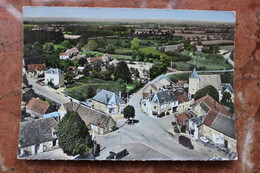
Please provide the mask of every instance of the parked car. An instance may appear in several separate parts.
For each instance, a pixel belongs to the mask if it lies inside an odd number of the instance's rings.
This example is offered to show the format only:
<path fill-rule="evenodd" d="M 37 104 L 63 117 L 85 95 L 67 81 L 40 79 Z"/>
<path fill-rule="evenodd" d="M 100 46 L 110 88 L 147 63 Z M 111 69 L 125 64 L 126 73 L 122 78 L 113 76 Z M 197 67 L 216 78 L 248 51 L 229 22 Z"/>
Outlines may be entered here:
<path fill-rule="evenodd" d="M 194 147 L 191 142 L 191 140 L 187 137 L 183 136 L 179 136 L 179 144 L 184 145 L 182 146 L 186 147 L 190 149 L 194 149 Z"/>
<path fill-rule="evenodd" d="M 208 143 L 209 141 L 206 137 L 202 136 L 201 135 L 200 140 L 204 143 Z"/>

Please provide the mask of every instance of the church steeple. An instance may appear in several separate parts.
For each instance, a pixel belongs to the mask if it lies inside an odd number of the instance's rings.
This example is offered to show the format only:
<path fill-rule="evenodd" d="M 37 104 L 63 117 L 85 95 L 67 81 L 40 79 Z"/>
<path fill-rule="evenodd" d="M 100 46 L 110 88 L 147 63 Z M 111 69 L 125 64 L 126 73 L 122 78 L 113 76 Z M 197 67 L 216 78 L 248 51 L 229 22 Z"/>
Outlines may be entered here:
<path fill-rule="evenodd" d="M 196 68 L 194 68 L 192 73 L 190 74 L 190 78 L 199 78 L 199 76 L 196 70 Z"/>

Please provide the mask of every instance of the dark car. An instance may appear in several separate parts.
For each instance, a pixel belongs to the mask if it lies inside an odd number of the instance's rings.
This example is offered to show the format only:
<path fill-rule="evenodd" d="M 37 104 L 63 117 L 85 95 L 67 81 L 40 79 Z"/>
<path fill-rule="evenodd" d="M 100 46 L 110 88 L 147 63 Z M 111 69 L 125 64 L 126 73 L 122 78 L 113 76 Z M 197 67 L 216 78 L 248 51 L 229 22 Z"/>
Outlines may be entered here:
<path fill-rule="evenodd" d="M 194 146 L 192 144 L 190 139 L 184 136 L 179 136 L 179 144 L 180 144 L 190 149 L 194 149 Z"/>

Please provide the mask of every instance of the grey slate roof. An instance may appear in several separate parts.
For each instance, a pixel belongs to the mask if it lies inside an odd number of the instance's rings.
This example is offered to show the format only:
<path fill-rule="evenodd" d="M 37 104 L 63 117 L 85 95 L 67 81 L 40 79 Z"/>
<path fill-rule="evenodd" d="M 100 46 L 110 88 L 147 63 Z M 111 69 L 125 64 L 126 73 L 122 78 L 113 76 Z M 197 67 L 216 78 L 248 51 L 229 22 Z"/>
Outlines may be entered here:
<path fill-rule="evenodd" d="M 192 73 L 190 74 L 190 78 L 199 78 L 199 76 L 195 68 L 194 68 Z"/>
<path fill-rule="evenodd" d="M 210 127 L 222 133 L 227 136 L 232 137 L 230 138 L 236 139 L 235 122 L 235 120 L 229 117 L 222 114 L 218 114 L 218 115 Z"/>
<path fill-rule="evenodd" d="M 203 102 L 201 102 L 200 105 L 202 109 L 206 112 L 208 112 L 210 110 L 207 105 Z"/>
<path fill-rule="evenodd" d="M 153 83 L 155 83 L 161 81 L 163 79 L 165 79 L 171 83 L 172 82 L 170 78 L 169 77 L 165 75 L 163 75 L 159 76 L 157 79 L 156 77 L 156 81 L 155 79 Z"/>
<path fill-rule="evenodd" d="M 20 122 L 20 128 L 19 143 L 20 147 L 27 147 L 29 146 L 38 144 L 49 141 L 52 141 L 52 128 L 55 129 L 59 128 L 58 127 L 57 123 L 52 116 L 51 118 L 47 118 L 34 120 L 22 122 Z"/>
<path fill-rule="evenodd" d="M 81 119 L 85 122 L 86 126 L 88 126 L 91 124 L 98 126 L 102 128 L 107 128 L 107 123 L 111 118 L 113 122 L 114 120 L 109 116 L 108 116 L 105 114 L 98 111 L 81 105 L 75 102 L 67 102 L 69 103 L 65 103 L 64 106 L 67 111 L 70 111 L 77 112 Z"/>
<path fill-rule="evenodd" d="M 202 115 L 200 116 L 191 118 L 190 121 L 191 121 L 197 125 L 198 126 L 200 126 L 203 122 L 206 116 L 207 115 Z"/>
<path fill-rule="evenodd" d="M 233 87 L 232 87 L 230 83 L 222 83 L 223 92 L 226 88 L 227 89 L 232 93 L 234 93 Z"/>
<path fill-rule="evenodd" d="M 220 75 L 218 74 L 213 74 L 211 75 L 200 75 L 199 78 L 200 79 L 199 84 L 199 89 L 201 89 L 209 85 L 211 85 L 217 89 L 218 90 L 222 90 L 221 79 Z"/>
<path fill-rule="evenodd" d="M 115 104 L 113 103 L 120 104 L 124 104 L 125 102 L 114 93 L 103 89 L 91 99 L 97 101 L 106 105 L 111 104 Z"/>
<path fill-rule="evenodd" d="M 157 95 L 159 103 L 160 104 L 173 103 L 171 102 L 178 101 L 176 97 L 173 93 L 168 91 L 168 90 L 165 91 L 160 91 L 156 93 L 155 93 L 151 96 L 151 100 L 153 100 L 153 98 Z"/>
<path fill-rule="evenodd" d="M 49 69 L 44 73 L 51 74 L 59 74 L 64 73 L 59 69 L 55 68 L 51 68 Z"/>

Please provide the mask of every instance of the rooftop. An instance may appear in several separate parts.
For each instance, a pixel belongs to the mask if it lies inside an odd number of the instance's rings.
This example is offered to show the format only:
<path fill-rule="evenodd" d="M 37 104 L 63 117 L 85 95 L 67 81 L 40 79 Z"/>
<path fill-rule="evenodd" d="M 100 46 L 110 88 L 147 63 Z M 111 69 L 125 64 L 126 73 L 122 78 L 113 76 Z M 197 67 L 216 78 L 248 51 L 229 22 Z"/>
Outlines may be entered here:
<path fill-rule="evenodd" d="M 177 115 L 176 117 L 178 124 L 180 124 L 184 122 L 185 121 L 189 120 L 189 114 L 185 112 L 182 113 Z"/>
<path fill-rule="evenodd" d="M 125 102 L 119 97 L 114 93 L 103 89 L 95 95 L 92 99 L 93 100 L 97 101 L 106 105 L 115 104 L 124 104 Z"/>
<path fill-rule="evenodd" d="M 190 78 L 199 78 L 199 76 L 195 68 L 194 68 L 192 73 L 190 74 Z"/>
<path fill-rule="evenodd" d="M 201 89 L 209 85 L 211 85 L 218 90 L 222 90 L 221 79 L 220 75 L 216 74 L 212 75 L 200 75 L 199 77 L 200 81 L 199 84 L 199 88 Z"/>
<path fill-rule="evenodd" d="M 72 111 L 77 112 L 83 121 L 85 122 L 86 126 L 89 126 L 91 124 L 96 125 L 102 128 L 106 126 L 106 124 L 111 117 L 106 115 L 106 114 L 100 112 L 90 108 L 86 107 L 74 102 L 67 102 L 69 103 L 65 103 L 64 106 L 67 111 Z"/>
<path fill-rule="evenodd" d="M 176 95 L 176 97 L 178 101 L 178 103 L 187 102 L 189 101 L 189 98 L 184 94 L 179 94 L 181 95 Z"/>
<path fill-rule="evenodd" d="M 62 74 L 63 72 L 59 69 L 55 68 L 51 68 L 49 69 L 44 73 L 51 74 Z"/>
<path fill-rule="evenodd" d="M 198 104 L 199 103 L 200 105 L 204 105 L 210 110 L 212 110 L 218 113 L 220 113 L 224 114 L 228 116 L 232 116 L 232 115 L 224 106 L 220 104 L 211 97 L 212 96 L 207 95 L 203 97 L 197 100 L 196 100 L 194 104 Z"/>
<path fill-rule="evenodd" d="M 19 143 L 20 147 L 27 147 L 33 145 L 39 144 L 43 142 L 52 141 L 52 132 L 53 128 L 55 131 L 58 127 L 57 122 L 51 117 L 49 118 L 47 118 L 34 120 L 22 122 L 20 122 L 20 128 Z"/>
<path fill-rule="evenodd" d="M 45 64 L 28 64 L 27 66 L 27 70 L 30 71 L 45 71 L 46 69 L 46 68 Z"/>
<path fill-rule="evenodd" d="M 218 114 L 218 115 L 213 122 L 210 127 L 222 133 L 227 136 L 232 137 L 230 138 L 236 139 L 235 122 L 235 120 L 229 117 L 222 114 Z"/>
<path fill-rule="evenodd" d="M 27 108 L 31 109 L 31 110 L 41 114 L 43 114 L 41 115 L 45 114 L 48 109 L 50 105 L 47 103 L 40 100 L 36 98 L 32 97 L 31 99 L 26 106 Z"/>
<path fill-rule="evenodd" d="M 167 89 L 166 91 L 159 91 L 156 93 L 155 93 L 151 96 L 151 100 L 155 102 L 157 102 L 158 100 L 159 104 L 173 103 L 171 102 L 177 101 L 177 99 L 175 95 L 171 92 L 170 93 Z"/>

